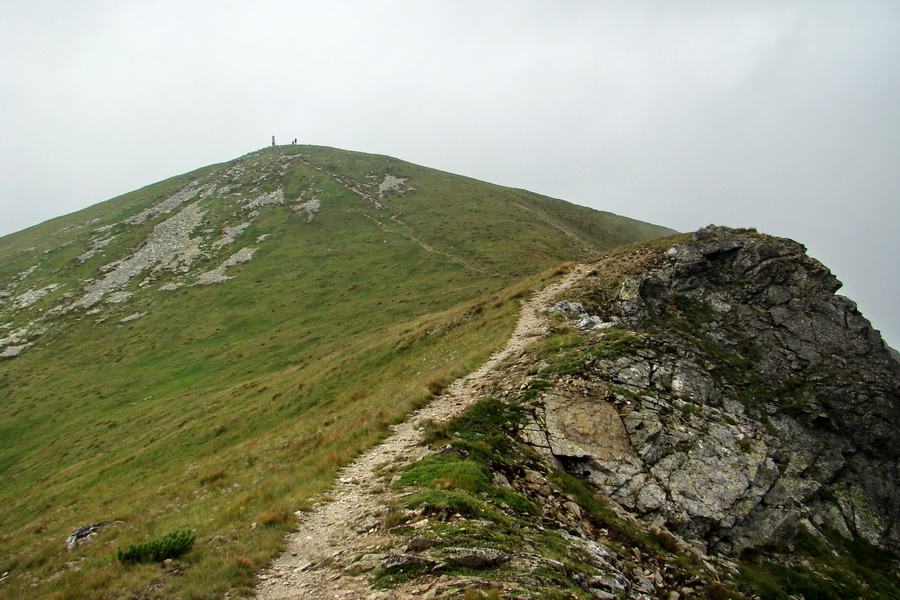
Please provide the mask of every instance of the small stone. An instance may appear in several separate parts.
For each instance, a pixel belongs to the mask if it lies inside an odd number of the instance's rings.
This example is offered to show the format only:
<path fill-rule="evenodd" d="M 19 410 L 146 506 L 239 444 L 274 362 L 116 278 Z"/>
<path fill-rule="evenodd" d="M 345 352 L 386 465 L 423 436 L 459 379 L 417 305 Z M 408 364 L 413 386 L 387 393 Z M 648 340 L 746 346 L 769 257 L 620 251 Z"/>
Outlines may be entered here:
<path fill-rule="evenodd" d="M 92 523 L 81 527 L 77 529 L 67 538 L 66 545 L 67 549 L 71 551 L 81 544 L 90 541 L 103 528 L 110 525 L 118 525 L 123 524 L 123 521 L 104 521 L 102 522 Z"/>
<path fill-rule="evenodd" d="M 512 489 L 512 486 L 507 477 L 503 474 L 499 472 L 494 472 L 492 475 L 492 481 L 493 485 L 506 489 Z"/>
<path fill-rule="evenodd" d="M 421 557 L 413 555 L 397 554 L 390 554 L 382 563 L 381 567 L 385 570 L 390 570 L 397 569 L 408 566 L 430 566 L 435 564 L 434 561 Z"/>
<path fill-rule="evenodd" d="M 555 570 L 561 573 L 565 573 L 565 565 L 561 562 L 550 559 L 545 559 L 545 564 Z"/>
<path fill-rule="evenodd" d="M 449 554 L 447 561 L 466 567 L 477 568 L 494 567 L 509 560 L 507 555 L 501 551 L 488 548 L 447 548 Z"/>
<path fill-rule="evenodd" d="M 433 547 L 436 543 L 435 541 L 427 538 L 419 537 L 418 538 L 414 538 L 408 543 L 406 547 L 406 551 L 411 552 L 419 552 Z"/>
<path fill-rule="evenodd" d="M 624 592 L 626 588 L 624 583 L 610 576 L 592 576 L 587 579 L 586 582 L 589 587 L 593 589 L 602 589 L 609 590 L 613 592 L 619 591 Z"/>

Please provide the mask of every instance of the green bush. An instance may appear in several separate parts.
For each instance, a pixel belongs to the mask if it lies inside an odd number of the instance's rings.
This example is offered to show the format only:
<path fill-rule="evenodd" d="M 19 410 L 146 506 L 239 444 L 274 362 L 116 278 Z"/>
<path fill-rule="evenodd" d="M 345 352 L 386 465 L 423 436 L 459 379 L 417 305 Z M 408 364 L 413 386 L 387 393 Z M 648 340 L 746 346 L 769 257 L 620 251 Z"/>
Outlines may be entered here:
<path fill-rule="evenodd" d="M 184 554 L 191 550 L 195 541 L 195 533 L 185 530 L 170 533 L 158 539 L 142 544 L 131 544 L 123 550 L 117 550 L 116 557 L 121 563 L 160 562 L 169 558 L 175 558 Z"/>

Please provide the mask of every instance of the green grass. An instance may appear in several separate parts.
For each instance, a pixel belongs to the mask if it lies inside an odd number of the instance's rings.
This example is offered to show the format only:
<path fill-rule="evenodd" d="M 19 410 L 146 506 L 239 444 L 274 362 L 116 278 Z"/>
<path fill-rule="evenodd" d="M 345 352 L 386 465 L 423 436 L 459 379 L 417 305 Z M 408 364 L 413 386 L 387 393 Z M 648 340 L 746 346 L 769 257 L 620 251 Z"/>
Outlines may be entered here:
<path fill-rule="evenodd" d="M 247 167 L 229 196 L 214 193 L 201 201 L 204 228 L 215 232 L 247 220 L 233 202 L 282 187 L 287 201 L 318 196 L 323 206 L 311 224 L 285 206 L 267 207 L 232 245 L 195 258 L 193 274 L 214 268 L 240 246 L 259 247 L 252 261 L 228 270 L 233 279 L 221 284 L 154 291 L 164 283 L 193 281 L 176 273 L 160 272 L 149 286 L 139 286 L 146 272 L 127 284 L 135 296 L 94 316 L 78 311 L 50 318 L 51 327 L 19 358 L 0 362 L 0 572 L 11 572 L 0 586 L 0 597 L 75 598 L 89 588 L 101 599 L 143 594 L 152 583 L 161 581 L 158 598 L 220 598 L 225 592 L 250 593 L 254 573 L 277 554 L 294 521 L 293 512 L 329 486 L 337 469 L 385 436 L 388 427 L 427 401 L 453 379 L 474 369 L 505 342 L 515 323 L 520 299 L 559 273 L 541 271 L 581 256 L 585 239 L 601 248 L 663 233 L 661 228 L 382 157 L 307 146 L 266 150 L 165 181 L 0 239 L 0 290 L 7 286 L 11 297 L 55 283 L 61 286 L 27 308 L 16 310 L 9 301 L 0 302 L 0 323 L 12 330 L 80 296 L 87 279 L 103 277 L 97 269 L 127 255 L 146 239 L 152 228 L 175 213 L 159 215 L 136 227 L 119 223 L 197 179 L 202 185 L 234 165 Z M 184 575 L 169 577 L 155 565 L 122 566 L 115 558 L 116 550 L 151 541 L 175 529 L 197 532 Z M 378 211 L 332 176 L 350 177 L 372 195 L 386 172 L 407 179 L 408 192 L 390 192 L 380 201 L 390 209 Z M 114 519 L 125 521 L 71 554 L 63 545 L 70 532 L 86 523 Z M 96 256 L 79 263 L 94 229 L 105 226 L 118 236 Z M 277 160 L 297 152 L 329 173 L 295 161 L 280 175 Z M 118 320 L 137 311 L 147 315 L 127 324 Z M 17 275 L 36 267 L 23 281 Z"/>
<path fill-rule="evenodd" d="M 589 372 L 591 363 L 596 359 L 604 359 L 613 360 L 619 357 L 634 354 L 641 345 L 641 339 L 637 335 L 615 328 L 605 329 L 601 337 L 591 340 L 584 334 L 570 327 L 564 327 L 537 343 L 537 357 L 543 360 L 543 365 L 537 374 L 544 377 L 575 375 L 584 376 Z"/>
<path fill-rule="evenodd" d="M 495 515 L 489 503 L 502 504 L 522 514 L 531 513 L 535 510 L 519 493 L 492 485 L 491 473 L 503 465 L 510 465 L 521 455 L 521 451 L 503 431 L 512 426 L 521 418 L 521 410 L 515 405 L 510 406 L 489 397 L 480 401 L 463 414 L 455 418 L 438 430 L 432 429 L 426 437 L 434 445 L 445 443 L 453 447 L 452 451 L 431 455 L 406 467 L 400 475 L 397 485 L 415 485 L 426 489 L 407 498 L 407 506 L 415 506 L 424 503 L 432 510 L 444 515 L 456 512 L 473 516 Z"/>
<path fill-rule="evenodd" d="M 827 538 L 819 539 L 802 529 L 792 549 L 772 549 L 774 553 L 785 552 L 790 556 L 790 565 L 771 559 L 766 552 L 756 551 L 747 553 L 742 561 L 738 584 L 743 591 L 778 600 L 799 596 L 815 600 L 832 600 L 848 598 L 865 598 L 875 600 L 894 600 L 900 597 L 900 578 L 896 573 L 897 556 L 886 550 L 873 546 L 861 538 L 848 539 L 833 531 L 827 532 Z"/>
<path fill-rule="evenodd" d="M 480 317 L 406 345 L 408 339 L 468 313 L 469 305 L 405 326 L 382 330 L 342 351 L 334 350 L 307 365 L 290 367 L 245 383 L 144 400 L 121 401 L 111 393 L 81 406 L 79 418 L 41 424 L 54 439 L 45 447 L 24 445 L 19 451 L 33 463 L 15 462 L 4 493 L 5 513 L 22 515 L 21 526 L 4 530 L 5 545 L 10 551 L 3 570 L 35 572 L 38 577 L 62 571 L 60 564 L 71 558 L 61 544 L 72 529 L 105 515 L 126 521 L 126 525 L 109 535 L 113 548 L 154 536 L 159 528 L 190 527 L 199 530 L 194 570 L 172 581 L 172 593 L 187 593 L 189 597 L 213 597 L 217 592 L 204 586 L 209 579 L 239 586 L 250 582 L 228 557 L 243 557 L 256 569 L 281 548 L 281 537 L 293 525 L 292 511 L 328 485 L 337 468 L 383 436 L 387 426 L 430 398 L 425 382 L 435 378 L 452 378 L 473 369 L 507 335 L 514 322 L 518 302 L 499 298 Z M 64 576 L 47 585 L 48 596 L 66 597 L 66 590 L 77 590 L 85 574 L 66 570 Z M 140 586 L 147 572 L 140 570 L 115 575 L 123 585 Z M 56 455 L 58 471 L 42 473 L 40 460 Z M 110 553 L 105 544 L 85 546 L 87 555 Z M 450 343 L 459 353 L 451 359 L 441 348 Z M 211 541 L 221 535 L 229 540 L 221 544 Z"/>

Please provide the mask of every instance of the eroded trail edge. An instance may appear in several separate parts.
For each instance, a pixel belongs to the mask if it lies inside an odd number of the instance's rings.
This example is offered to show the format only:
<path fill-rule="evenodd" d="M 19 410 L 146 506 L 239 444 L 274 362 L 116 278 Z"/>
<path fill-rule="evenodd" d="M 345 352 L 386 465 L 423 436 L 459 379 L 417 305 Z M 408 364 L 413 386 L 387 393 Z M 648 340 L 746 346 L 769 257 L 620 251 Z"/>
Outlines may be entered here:
<path fill-rule="evenodd" d="M 584 277 L 587 266 L 577 265 L 558 281 L 535 293 L 523 303 L 517 325 L 506 345 L 477 370 L 453 382 L 444 393 L 427 406 L 415 412 L 403 423 L 392 428 L 393 432 L 385 441 L 369 450 L 339 472 L 338 481 L 328 495 L 332 500 L 315 505 L 311 511 L 298 513 L 300 521 L 297 531 L 288 536 L 286 552 L 275 561 L 270 569 L 258 577 L 257 596 L 259 600 L 362 598 L 373 599 L 401 598 L 407 595 L 397 590 L 377 591 L 368 586 L 367 573 L 347 568 L 361 556 L 391 545 L 392 535 L 383 531 L 376 516 L 396 493 L 375 470 L 386 465 L 399 466 L 416 461 L 429 452 L 423 441 L 421 424 L 427 420 L 444 421 L 460 414 L 473 403 L 484 396 L 497 376 L 496 367 L 507 360 L 522 355 L 529 344 L 546 330 L 546 322 L 538 311 Z"/>

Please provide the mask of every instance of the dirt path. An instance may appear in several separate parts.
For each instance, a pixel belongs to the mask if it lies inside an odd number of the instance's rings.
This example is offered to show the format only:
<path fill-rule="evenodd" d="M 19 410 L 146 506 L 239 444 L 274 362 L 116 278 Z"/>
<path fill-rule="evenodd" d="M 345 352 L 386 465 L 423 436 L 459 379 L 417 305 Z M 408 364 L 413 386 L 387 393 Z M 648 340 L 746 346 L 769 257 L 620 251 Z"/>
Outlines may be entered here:
<path fill-rule="evenodd" d="M 470 405 L 485 395 L 496 375 L 494 368 L 509 358 L 521 355 L 535 337 L 542 334 L 546 326 L 538 310 L 582 278 L 587 267 L 578 265 L 560 280 L 538 292 L 523 303 L 516 329 L 504 348 L 496 353 L 478 370 L 452 383 L 442 395 L 394 428 L 392 435 L 340 471 L 338 482 L 329 495 L 330 501 L 318 504 L 309 512 L 298 513 L 300 521 L 297 531 L 287 538 L 288 549 L 258 581 L 257 600 L 326 600 L 343 598 L 376 599 L 415 597 L 428 597 L 428 590 L 413 590 L 414 596 L 395 590 L 386 592 L 374 590 L 367 584 L 367 574 L 346 567 L 366 553 L 376 554 L 392 544 L 393 536 L 383 531 L 379 517 L 384 507 L 396 494 L 374 470 L 387 465 L 400 466 L 417 460 L 427 453 L 419 426 L 426 420 L 443 421 L 461 413 Z"/>

